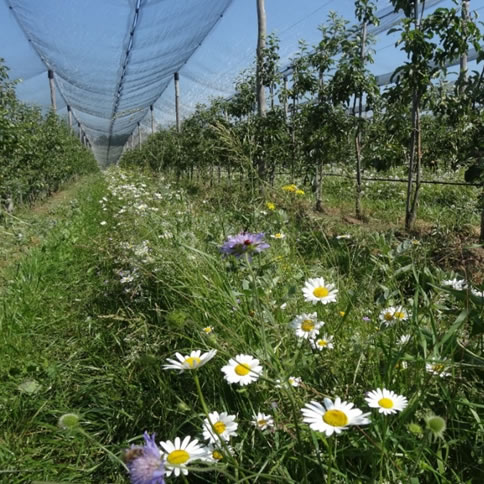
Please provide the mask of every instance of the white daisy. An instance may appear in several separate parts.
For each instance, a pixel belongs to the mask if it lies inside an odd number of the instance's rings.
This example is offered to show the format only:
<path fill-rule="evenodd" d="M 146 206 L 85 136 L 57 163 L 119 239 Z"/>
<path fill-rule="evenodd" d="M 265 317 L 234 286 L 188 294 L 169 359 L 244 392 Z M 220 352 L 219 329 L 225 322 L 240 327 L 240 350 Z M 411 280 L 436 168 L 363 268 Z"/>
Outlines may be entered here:
<path fill-rule="evenodd" d="M 271 235 L 271 238 L 279 239 L 283 239 L 285 238 L 285 234 L 281 233 L 276 233 Z"/>
<path fill-rule="evenodd" d="M 235 415 L 229 415 L 225 412 L 220 413 L 216 412 L 208 413 L 208 418 L 204 418 L 203 429 L 203 436 L 205 440 L 209 440 L 210 443 L 217 443 L 221 439 L 228 441 L 232 435 L 233 436 L 237 435 L 236 431 L 239 424 L 235 422 Z"/>
<path fill-rule="evenodd" d="M 302 290 L 304 295 L 305 301 L 311 302 L 315 304 L 320 301 L 323 304 L 327 304 L 336 301 L 336 295 L 338 292 L 334 284 L 325 283 L 324 279 L 322 278 L 312 278 L 306 281 L 304 286 Z"/>
<path fill-rule="evenodd" d="M 391 306 L 380 312 L 379 318 L 381 322 L 387 326 L 391 326 L 399 321 L 404 321 L 408 319 L 408 314 L 402 306 Z"/>
<path fill-rule="evenodd" d="M 168 441 L 160 442 L 163 452 L 163 456 L 162 457 L 164 461 L 166 476 L 170 476 L 173 472 L 177 477 L 181 474 L 187 475 L 188 473 L 187 464 L 195 460 L 210 460 L 210 455 L 209 450 L 199 444 L 197 439 L 191 440 L 191 436 L 186 436 L 183 441 L 178 437 L 175 438 L 174 442 Z"/>
<path fill-rule="evenodd" d="M 461 291 L 465 289 L 467 286 L 467 284 L 465 280 L 454 278 L 455 279 L 443 280 L 441 283 L 442 286 L 449 287 L 455 290 Z"/>
<path fill-rule="evenodd" d="M 218 350 L 210 350 L 209 352 L 201 354 L 201 350 L 193 350 L 189 356 L 184 356 L 179 353 L 174 354 L 179 361 L 172 359 L 166 359 L 170 364 L 163 365 L 163 369 L 167 370 L 170 369 L 180 370 L 182 372 L 185 370 L 193 370 L 199 368 L 205 364 L 214 357 Z"/>
<path fill-rule="evenodd" d="M 211 462 L 218 462 L 222 460 L 226 457 L 227 453 L 227 449 L 230 454 L 233 454 L 233 450 L 231 446 L 225 444 L 225 448 L 217 445 L 209 444 L 207 448 L 209 452 L 209 456 L 208 460 Z"/>
<path fill-rule="evenodd" d="M 311 339 L 316 337 L 319 333 L 319 328 L 325 324 L 321 321 L 317 321 L 317 313 L 315 312 L 310 314 L 302 314 L 295 317 L 291 324 L 291 328 L 295 329 L 295 333 L 297 337 L 305 339 Z"/>
<path fill-rule="evenodd" d="M 243 354 L 239 354 L 234 358 L 230 359 L 227 365 L 223 366 L 221 370 L 225 375 L 225 379 L 230 383 L 237 383 L 242 386 L 247 385 L 257 380 L 260 376 L 262 372 L 262 367 L 259 363 L 259 360 L 249 355 Z"/>
<path fill-rule="evenodd" d="M 338 434 L 352 425 L 364 425 L 369 424 L 370 420 L 368 419 L 369 413 L 364 413 L 359 409 L 354 407 L 354 403 L 342 402 L 338 396 L 333 403 L 331 399 L 327 398 L 324 399 L 324 406 L 318 402 L 312 401 L 303 408 L 301 410 L 304 416 L 304 422 L 308 423 L 311 429 L 316 431 L 323 432 L 329 437 L 334 433 Z"/>
<path fill-rule="evenodd" d="M 265 430 L 273 427 L 274 425 L 274 421 L 272 416 L 259 412 L 257 415 L 254 415 L 252 422 L 260 431 Z"/>
<path fill-rule="evenodd" d="M 202 327 L 202 332 L 204 332 L 206 334 L 210 334 L 214 331 L 214 327 L 212 326 L 208 326 L 203 328 Z"/>
<path fill-rule="evenodd" d="M 320 351 L 324 349 L 333 349 L 334 347 L 333 342 L 332 344 L 333 338 L 333 336 L 327 336 L 326 334 L 318 338 L 312 339 L 311 338 L 310 343 L 313 349 L 316 349 Z"/>
<path fill-rule="evenodd" d="M 378 388 L 378 389 L 367 393 L 366 401 L 371 408 L 378 408 L 380 413 L 382 413 L 386 415 L 396 413 L 403 410 L 408 405 L 408 401 L 406 397 L 398 395 L 391 391 L 384 388 L 382 389 Z"/>
<path fill-rule="evenodd" d="M 451 376 L 451 373 L 446 370 L 448 370 L 448 366 L 444 363 L 440 362 L 428 362 L 430 363 L 426 363 L 426 371 L 433 374 L 443 377 Z"/>

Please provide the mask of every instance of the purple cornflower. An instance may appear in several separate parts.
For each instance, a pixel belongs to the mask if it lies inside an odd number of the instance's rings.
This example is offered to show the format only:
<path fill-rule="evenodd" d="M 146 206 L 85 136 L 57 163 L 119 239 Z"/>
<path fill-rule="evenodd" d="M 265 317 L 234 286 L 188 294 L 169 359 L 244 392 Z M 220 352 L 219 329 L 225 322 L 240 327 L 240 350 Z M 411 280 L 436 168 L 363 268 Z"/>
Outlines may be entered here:
<path fill-rule="evenodd" d="M 252 253 L 258 253 L 270 247 L 267 243 L 263 241 L 264 233 L 253 234 L 246 232 L 242 232 L 234 236 L 229 236 L 220 249 L 223 254 L 228 255 L 233 255 L 238 258 L 246 254 L 250 261 Z"/>
<path fill-rule="evenodd" d="M 145 430 L 144 434 L 145 446 L 138 446 L 132 445 L 131 448 L 126 450 L 124 456 L 124 460 L 129 470 L 130 475 L 131 484 L 165 484 L 164 476 L 165 472 L 164 466 L 161 457 L 161 453 L 155 442 L 155 433 L 151 437 Z"/>

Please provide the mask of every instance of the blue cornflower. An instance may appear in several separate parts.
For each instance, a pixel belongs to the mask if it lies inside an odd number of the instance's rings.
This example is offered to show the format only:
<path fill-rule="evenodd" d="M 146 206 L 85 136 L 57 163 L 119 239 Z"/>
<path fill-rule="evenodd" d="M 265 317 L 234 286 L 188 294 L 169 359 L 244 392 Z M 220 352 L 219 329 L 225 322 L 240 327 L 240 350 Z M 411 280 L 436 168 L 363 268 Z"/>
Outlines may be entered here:
<path fill-rule="evenodd" d="M 250 260 L 251 255 L 254 253 L 258 253 L 270 247 L 263 239 L 264 237 L 264 233 L 253 234 L 246 232 L 242 232 L 234 236 L 229 236 L 220 249 L 223 254 L 228 255 L 233 255 L 238 258 L 246 254 Z"/>
<path fill-rule="evenodd" d="M 130 449 L 127 449 L 124 455 L 124 459 L 129 470 L 130 476 L 131 484 L 165 484 L 164 476 L 165 470 L 160 451 L 155 442 L 155 433 L 151 437 L 145 430 L 144 434 L 145 446 L 138 446 L 132 445 Z"/>

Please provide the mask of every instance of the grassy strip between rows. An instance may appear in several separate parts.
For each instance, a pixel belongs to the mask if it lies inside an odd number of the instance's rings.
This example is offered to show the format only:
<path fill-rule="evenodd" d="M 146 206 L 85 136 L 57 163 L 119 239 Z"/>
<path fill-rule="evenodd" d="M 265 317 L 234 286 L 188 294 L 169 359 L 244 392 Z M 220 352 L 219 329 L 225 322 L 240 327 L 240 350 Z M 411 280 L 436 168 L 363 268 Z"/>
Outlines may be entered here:
<path fill-rule="evenodd" d="M 483 477 L 483 322 L 482 272 L 471 262 L 481 255 L 473 229 L 478 212 L 455 212 L 448 200 L 460 194 L 430 187 L 422 197 L 431 207 L 421 239 L 400 235 L 391 224 L 392 202 L 375 187 L 375 201 L 368 211 L 385 204 L 386 219 L 366 226 L 312 213 L 309 195 L 276 188 L 264 198 L 250 199 L 241 185 L 206 188 L 200 183 L 178 186 L 148 174 L 110 170 L 105 177 L 91 176 L 49 223 L 49 233 L 23 257 L 2 270 L 5 284 L 0 290 L 1 385 L 0 394 L 0 481 L 14 484 L 32 482 L 123 483 L 129 479 L 120 457 L 131 443 L 140 444 L 142 431 L 157 432 L 157 442 L 188 436 L 204 441 L 202 427 L 207 411 L 234 415 L 238 430 L 220 450 L 222 461 L 189 465 L 189 476 L 166 479 L 190 482 L 342 483 L 351 482 L 481 482 Z M 311 430 L 300 410 L 310 402 L 338 397 L 369 414 L 370 423 L 346 428 L 338 435 Z M 251 258 L 223 257 L 219 250 L 225 239 L 244 230 L 264 234 L 270 247 Z M 247 386 L 227 383 L 220 369 L 240 353 L 259 359 L 264 372 Z M 368 407 L 366 393 L 384 387 L 409 399 L 403 411 L 388 416 Z M 181 372 L 161 368 L 177 351 L 184 355 L 196 350 L 217 350 L 217 355 L 198 370 Z M 333 303 L 304 301 L 302 289 L 307 280 L 321 277 L 339 290 Z M 323 321 L 318 337 L 331 344 L 313 348 L 305 328 L 294 331 L 298 320 Z M 442 241 L 460 240 L 461 258 L 443 257 Z M 328 209 L 343 198 L 348 189 L 335 187 L 328 192 Z M 445 431 L 428 425 L 431 414 L 445 419 Z M 272 424 L 263 431 L 253 417 L 261 411 Z M 467 288 L 443 282 L 454 278 L 467 278 Z M 390 308 L 399 314 L 398 320 L 384 319 Z"/>

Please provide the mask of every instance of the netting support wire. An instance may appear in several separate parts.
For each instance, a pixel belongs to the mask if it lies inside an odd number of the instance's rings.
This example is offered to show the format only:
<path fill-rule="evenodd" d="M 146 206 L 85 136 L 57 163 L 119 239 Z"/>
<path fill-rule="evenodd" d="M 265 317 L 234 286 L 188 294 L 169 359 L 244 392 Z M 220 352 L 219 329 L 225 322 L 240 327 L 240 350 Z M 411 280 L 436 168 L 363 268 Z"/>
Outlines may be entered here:
<path fill-rule="evenodd" d="M 71 133 L 72 133 L 72 113 L 71 106 L 69 105 L 67 105 L 68 118 L 68 122 Z"/>
<path fill-rule="evenodd" d="M 177 132 L 180 132 L 180 96 L 179 77 L 179 73 L 175 71 L 174 76 L 175 98 L 175 108 L 176 124 L 176 128 Z"/>
<path fill-rule="evenodd" d="M 457 186 L 466 186 L 483 187 L 484 183 L 478 183 L 456 182 L 449 182 L 437 180 L 420 180 L 419 183 L 424 184 L 448 185 Z M 368 181 L 378 181 L 400 183 L 408 183 L 408 180 L 406 179 L 389 178 L 361 177 L 361 180 Z M 335 177 L 340 177 L 350 179 L 355 179 L 355 176 L 346 175 L 342 174 L 334 173 L 325 173 L 324 176 Z M 415 183 L 415 180 L 412 181 Z"/>
<path fill-rule="evenodd" d="M 151 123 L 151 134 L 154 134 L 154 116 L 153 105 L 150 105 Z"/>
<path fill-rule="evenodd" d="M 50 90 L 51 103 L 51 107 L 53 112 L 56 113 L 56 105 L 55 86 L 54 75 L 54 71 L 50 69 L 48 69 L 48 75 Z"/>

